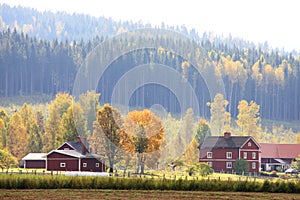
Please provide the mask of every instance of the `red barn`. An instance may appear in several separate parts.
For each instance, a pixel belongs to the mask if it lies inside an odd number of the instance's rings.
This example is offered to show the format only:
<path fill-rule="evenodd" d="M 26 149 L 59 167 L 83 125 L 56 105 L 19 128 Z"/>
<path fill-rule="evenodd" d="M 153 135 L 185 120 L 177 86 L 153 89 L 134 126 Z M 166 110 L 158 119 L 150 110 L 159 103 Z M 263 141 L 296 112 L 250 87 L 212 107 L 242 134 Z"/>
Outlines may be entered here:
<path fill-rule="evenodd" d="M 83 171 L 102 172 L 106 171 L 106 167 L 103 161 L 103 157 L 89 152 L 87 146 L 86 148 L 85 142 L 82 138 L 78 137 L 76 142 L 66 142 L 56 149 L 52 151 L 47 154 L 46 165 L 46 170 L 51 171 Z"/>
<path fill-rule="evenodd" d="M 262 153 L 261 156 L 261 166 L 263 171 L 269 171 L 281 169 L 283 171 L 291 167 L 293 160 L 294 162 L 299 155 L 300 155 L 300 144 L 278 144 L 264 143 L 260 143 Z"/>
<path fill-rule="evenodd" d="M 224 136 L 213 136 L 207 137 L 199 147 L 200 152 L 199 153 L 199 162 L 206 162 L 212 167 L 215 172 L 234 172 L 234 162 L 238 159 L 244 159 L 248 161 L 249 165 L 249 172 L 254 173 L 258 173 L 260 168 L 260 145 L 250 136 L 231 136 L 231 133 L 225 131 Z"/>

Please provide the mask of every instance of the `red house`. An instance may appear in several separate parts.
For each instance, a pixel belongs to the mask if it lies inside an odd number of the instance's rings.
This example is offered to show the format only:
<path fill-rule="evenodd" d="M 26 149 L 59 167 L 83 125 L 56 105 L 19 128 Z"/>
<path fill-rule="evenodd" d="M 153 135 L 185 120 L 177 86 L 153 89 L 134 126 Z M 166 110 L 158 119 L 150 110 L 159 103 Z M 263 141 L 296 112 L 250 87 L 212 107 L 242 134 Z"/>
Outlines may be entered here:
<path fill-rule="evenodd" d="M 264 143 L 260 143 L 262 153 L 261 156 L 261 166 L 263 171 L 269 171 L 281 169 L 283 171 L 287 169 L 291 166 L 292 162 L 300 155 L 300 144 L 278 144 Z"/>
<path fill-rule="evenodd" d="M 254 173 L 258 173 L 260 168 L 260 145 L 250 136 L 231 136 L 231 133 L 225 131 L 224 136 L 213 136 L 207 137 L 199 147 L 199 162 L 206 162 L 212 167 L 215 172 L 234 172 L 234 162 L 238 159 L 244 159 L 248 161 L 249 165 L 249 172 Z"/>
<path fill-rule="evenodd" d="M 83 171 L 102 172 L 106 172 L 106 167 L 103 161 L 103 157 L 89 152 L 85 142 L 82 138 L 78 137 L 76 142 L 66 142 L 56 149 L 52 151 L 47 154 L 46 165 L 46 170 L 51 171 Z"/>

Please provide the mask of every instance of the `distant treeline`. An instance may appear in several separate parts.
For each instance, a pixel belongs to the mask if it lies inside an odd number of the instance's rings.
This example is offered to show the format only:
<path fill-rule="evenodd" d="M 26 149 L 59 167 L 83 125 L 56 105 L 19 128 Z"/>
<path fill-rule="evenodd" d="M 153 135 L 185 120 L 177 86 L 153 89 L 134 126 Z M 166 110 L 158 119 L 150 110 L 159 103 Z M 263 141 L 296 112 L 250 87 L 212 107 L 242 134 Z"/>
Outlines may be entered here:
<path fill-rule="evenodd" d="M 103 18 L 95 18 L 83 15 L 45 12 L 41 13 L 34 10 L 18 7 L 11 8 L 5 5 L 0 5 L 1 13 L 0 26 L 3 30 L 0 34 L 0 96 L 5 97 L 20 95 L 45 94 L 54 95 L 59 92 L 71 92 L 77 71 L 88 53 L 98 44 L 106 39 L 106 37 L 119 32 L 149 26 L 124 22 L 117 22 Z M 261 117 L 265 119 L 288 120 L 300 120 L 300 58 L 296 52 L 287 52 L 269 48 L 267 43 L 258 45 L 240 39 L 216 37 L 207 33 L 200 37 L 193 31 L 188 31 L 183 27 L 172 28 L 188 35 L 198 41 L 200 47 L 184 43 L 176 38 L 161 37 L 153 38 L 154 42 L 158 43 L 162 46 L 176 46 L 179 42 L 184 50 L 191 52 L 191 57 L 195 57 L 205 63 L 206 68 L 211 68 L 216 75 L 221 77 L 225 85 L 226 94 L 225 98 L 230 102 L 228 108 L 232 117 L 237 117 L 237 103 L 243 99 L 249 101 L 254 100 L 261 108 Z M 188 69 L 185 64 L 189 59 L 175 55 L 161 49 L 138 50 L 122 56 L 113 62 L 110 67 L 111 72 L 99 82 L 98 92 L 102 94 L 101 98 L 103 102 L 109 102 L 112 88 L 122 75 L 134 66 L 150 63 L 161 63 L 172 67 L 178 71 L 197 88 L 204 88 L 203 81 L 200 77 L 195 77 L 195 71 Z M 175 100 L 170 100 L 171 93 L 163 88 L 156 89 L 152 86 L 146 89 L 151 94 L 159 91 L 160 96 L 150 95 L 142 103 L 147 106 L 158 101 L 166 107 L 171 112 L 177 112 L 179 108 Z M 205 117 L 209 117 L 209 109 L 206 105 L 206 101 L 212 101 L 206 90 L 196 92 L 197 96 L 202 98 L 201 106 Z M 121 40 L 116 44 L 125 45 L 133 45 L 132 40 Z M 132 101 L 133 106 L 142 106 L 140 100 L 133 96 Z M 147 37 L 142 37 L 137 40 L 142 43 Z M 113 53 L 118 50 L 113 47 L 111 52 L 105 53 Z"/>

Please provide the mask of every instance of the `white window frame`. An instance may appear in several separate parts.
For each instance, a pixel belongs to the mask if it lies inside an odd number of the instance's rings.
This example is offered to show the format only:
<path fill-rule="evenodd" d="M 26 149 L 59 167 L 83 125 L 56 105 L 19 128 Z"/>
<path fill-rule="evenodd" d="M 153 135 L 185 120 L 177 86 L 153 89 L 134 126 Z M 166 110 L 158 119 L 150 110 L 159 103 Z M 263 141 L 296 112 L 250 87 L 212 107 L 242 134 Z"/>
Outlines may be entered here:
<path fill-rule="evenodd" d="M 247 152 L 243 152 L 243 159 L 247 159 L 247 155 L 248 153 Z"/>
<path fill-rule="evenodd" d="M 99 163 L 95 163 L 95 167 L 100 167 L 100 164 Z"/>
<path fill-rule="evenodd" d="M 64 162 L 62 163 L 60 163 L 60 167 L 63 168 L 67 167 L 66 166 L 66 163 Z"/>
<path fill-rule="evenodd" d="M 212 162 L 207 162 L 208 166 L 212 168 Z"/>
<path fill-rule="evenodd" d="M 256 152 L 252 152 L 252 159 L 256 159 Z"/>
<path fill-rule="evenodd" d="M 227 159 L 231 159 L 232 157 L 232 152 L 226 152 L 226 157 Z"/>
<path fill-rule="evenodd" d="M 83 163 L 83 167 L 87 167 L 87 163 Z"/>
<path fill-rule="evenodd" d="M 232 167 L 232 162 L 226 162 L 226 167 L 227 169 L 231 169 Z"/>
<path fill-rule="evenodd" d="M 252 162 L 252 169 L 256 169 L 256 162 Z"/>
<path fill-rule="evenodd" d="M 207 152 L 207 158 L 212 158 L 213 154 L 212 152 Z"/>
<path fill-rule="evenodd" d="M 251 142 L 248 142 L 248 147 L 251 147 L 252 146 Z"/>

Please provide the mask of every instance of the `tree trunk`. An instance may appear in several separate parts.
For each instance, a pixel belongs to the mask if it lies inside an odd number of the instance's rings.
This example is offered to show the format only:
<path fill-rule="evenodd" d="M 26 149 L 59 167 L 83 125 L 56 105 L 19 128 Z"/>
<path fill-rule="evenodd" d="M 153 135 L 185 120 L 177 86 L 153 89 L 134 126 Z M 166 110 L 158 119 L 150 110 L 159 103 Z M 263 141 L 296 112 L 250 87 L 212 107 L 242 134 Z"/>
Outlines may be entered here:
<path fill-rule="evenodd" d="M 139 173 L 140 165 L 140 153 L 137 153 L 136 167 L 136 173 Z"/>
<path fill-rule="evenodd" d="M 141 166 L 141 174 L 144 174 L 144 170 L 145 166 L 146 156 L 142 154 L 141 157 L 141 164 L 140 162 Z"/>
<path fill-rule="evenodd" d="M 110 165 L 109 169 L 109 173 L 113 173 L 113 171 L 114 161 L 111 159 L 109 159 L 109 165 Z"/>

